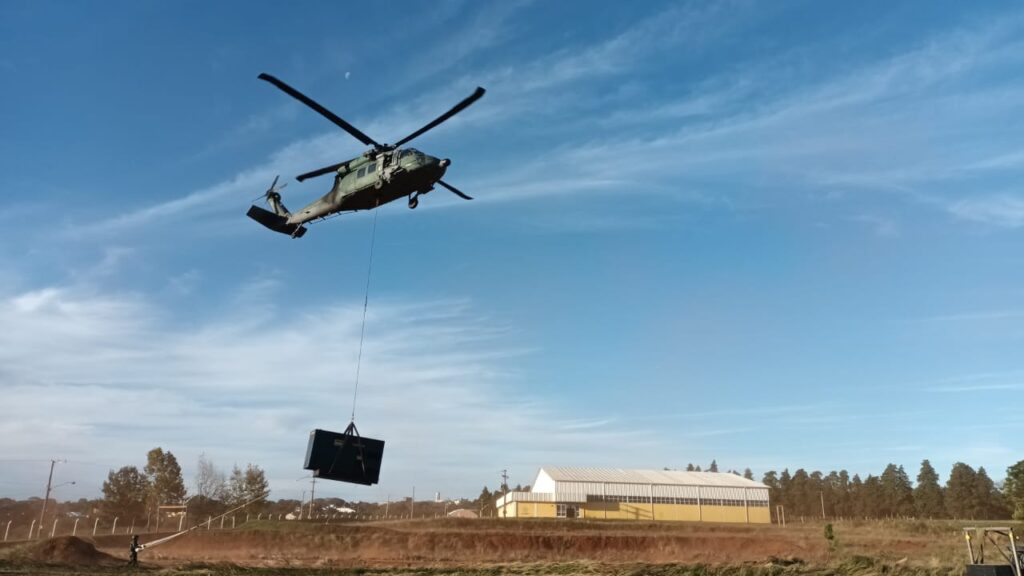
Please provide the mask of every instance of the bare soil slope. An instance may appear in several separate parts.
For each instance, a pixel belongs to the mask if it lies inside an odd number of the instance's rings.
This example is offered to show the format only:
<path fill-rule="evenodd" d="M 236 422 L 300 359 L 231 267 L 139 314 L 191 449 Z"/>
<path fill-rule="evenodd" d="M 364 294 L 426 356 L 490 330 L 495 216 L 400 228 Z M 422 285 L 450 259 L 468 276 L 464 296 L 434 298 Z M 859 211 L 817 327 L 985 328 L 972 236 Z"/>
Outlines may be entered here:
<path fill-rule="evenodd" d="M 0 551 L 0 559 L 13 563 L 82 566 L 98 567 L 120 565 L 124 562 L 96 549 L 94 543 L 72 536 L 64 536 L 55 538 L 13 546 Z"/>

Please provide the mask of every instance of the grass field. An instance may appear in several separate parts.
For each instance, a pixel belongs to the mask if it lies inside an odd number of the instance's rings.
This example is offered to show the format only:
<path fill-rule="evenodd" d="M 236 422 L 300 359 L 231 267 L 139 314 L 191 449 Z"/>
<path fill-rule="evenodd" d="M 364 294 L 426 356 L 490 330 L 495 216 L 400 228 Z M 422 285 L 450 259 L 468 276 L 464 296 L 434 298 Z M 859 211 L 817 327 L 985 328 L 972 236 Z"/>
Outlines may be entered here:
<path fill-rule="evenodd" d="M 936 521 L 906 521 L 834 522 L 835 542 L 830 548 L 821 522 L 768 526 L 533 520 L 469 520 L 439 519 L 355 523 L 253 522 L 233 530 L 197 531 L 141 553 L 142 571 L 163 574 L 519 574 L 637 574 L 711 576 L 793 576 L 816 574 L 951 576 L 962 574 L 966 556 L 959 523 Z M 83 541 L 67 538 L 43 542 L 12 544 L 0 548 L 0 574 L 78 574 L 123 573 L 128 540 L 126 536 L 103 536 Z"/>

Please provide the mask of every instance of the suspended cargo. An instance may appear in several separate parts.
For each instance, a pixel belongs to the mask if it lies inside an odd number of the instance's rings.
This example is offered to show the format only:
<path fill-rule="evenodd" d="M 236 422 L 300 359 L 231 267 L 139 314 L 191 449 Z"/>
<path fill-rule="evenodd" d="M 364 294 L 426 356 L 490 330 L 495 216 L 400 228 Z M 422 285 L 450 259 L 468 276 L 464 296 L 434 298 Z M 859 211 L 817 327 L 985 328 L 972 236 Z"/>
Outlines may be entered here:
<path fill-rule="evenodd" d="M 364 485 L 372 485 L 378 483 L 385 441 L 360 436 L 354 425 L 350 424 L 343 434 L 315 428 L 310 434 L 304 468 L 311 471 L 315 477 Z"/>

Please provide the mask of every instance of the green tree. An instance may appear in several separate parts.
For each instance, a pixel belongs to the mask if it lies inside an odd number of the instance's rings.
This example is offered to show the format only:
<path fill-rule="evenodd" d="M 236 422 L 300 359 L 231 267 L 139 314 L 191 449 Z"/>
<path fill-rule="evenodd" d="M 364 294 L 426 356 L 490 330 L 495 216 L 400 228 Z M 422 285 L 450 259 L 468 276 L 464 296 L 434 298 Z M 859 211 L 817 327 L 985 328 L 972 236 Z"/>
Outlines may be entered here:
<path fill-rule="evenodd" d="M 1004 483 L 1003 491 L 1012 509 L 1012 517 L 1016 520 L 1024 520 L 1024 459 L 1007 468 L 1007 477 Z"/>
<path fill-rule="evenodd" d="M 802 468 L 794 472 L 787 491 L 788 512 L 790 516 L 820 516 L 820 510 L 816 511 L 819 497 L 815 480 Z"/>
<path fill-rule="evenodd" d="M 773 507 L 772 514 L 775 515 L 774 506 L 783 504 L 778 475 L 775 471 L 767 471 L 762 478 L 762 483 L 769 488 L 769 500 Z"/>
<path fill-rule="evenodd" d="M 864 484 L 858 473 L 854 475 L 850 481 L 849 496 L 850 494 L 849 512 L 850 516 L 867 517 L 866 511 L 864 491 Z"/>
<path fill-rule="evenodd" d="M 106 481 L 102 484 L 102 490 L 104 497 L 102 507 L 105 514 L 111 516 L 119 516 L 123 518 L 136 518 L 145 514 L 146 502 L 149 489 L 149 482 L 145 475 L 134 466 L 125 466 L 116 471 L 111 470 Z"/>
<path fill-rule="evenodd" d="M 995 486 L 983 467 L 979 467 L 975 477 L 975 517 L 982 519 L 1004 519 L 1009 516 L 1006 502 L 1002 494 Z"/>
<path fill-rule="evenodd" d="M 945 501 L 947 512 L 954 519 L 974 519 L 979 511 L 978 507 L 975 487 L 977 474 L 969 465 L 958 461 L 953 466 L 946 484 Z"/>
<path fill-rule="evenodd" d="M 939 476 L 928 460 L 926 459 L 921 462 L 921 467 L 916 479 L 917 483 L 913 493 L 915 509 L 918 516 L 924 518 L 942 518 L 946 514 L 943 491 L 939 483 Z"/>
<path fill-rule="evenodd" d="M 869 518 L 880 518 L 886 516 L 885 492 L 881 484 L 880 478 L 869 474 L 863 483 L 861 501 L 861 505 L 862 515 Z"/>
<path fill-rule="evenodd" d="M 778 481 L 779 494 L 779 498 L 778 502 L 783 505 L 786 510 L 792 510 L 791 486 L 792 478 L 787 468 L 780 473 Z M 791 513 L 791 517 L 796 516 Z"/>
<path fill-rule="evenodd" d="M 914 511 L 913 489 L 908 476 L 903 467 L 890 463 L 885 469 L 879 479 L 883 495 L 883 504 L 882 515 L 896 517 L 907 517 L 913 515 Z"/>
<path fill-rule="evenodd" d="M 492 502 L 494 498 L 493 495 L 486 485 L 484 486 L 480 494 L 477 499 L 477 501 L 482 507 Z"/>
<path fill-rule="evenodd" d="M 170 451 L 165 452 L 158 447 L 147 452 L 147 463 L 144 469 L 150 480 L 150 486 L 149 503 L 152 508 L 164 504 L 179 504 L 184 500 L 186 493 L 180 467 L 174 455 Z"/>
<path fill-rule="evenodd" d="M 750 468 L 745 468 L 743 474 L 744 479 L 753 480 L 754 476 Z"/>
<path fill-rule="evenodd" d="M 707 470 L 707 471 L 712 472 L 717 472 L 719 471 L 718 466 L 716 460 L 713 459 Z"/>
<path fill-rule="evenodd" d="M 693 464 L 689 462 L 686 468 L 686 471 L 692 472 L 695 471 L 695 468 Z"/>
<path fill-rule="evenodd" d="M 266 502 L 269 491 L 268 483 L 263 472 L 259 467 L 249 463 L 243 472 L 237 465 L 233 466 L 232 472 L 228 480 L 226 494 L 228 505 L 232 507 L 252 502 L 252 506 L 259 506 Z"/>

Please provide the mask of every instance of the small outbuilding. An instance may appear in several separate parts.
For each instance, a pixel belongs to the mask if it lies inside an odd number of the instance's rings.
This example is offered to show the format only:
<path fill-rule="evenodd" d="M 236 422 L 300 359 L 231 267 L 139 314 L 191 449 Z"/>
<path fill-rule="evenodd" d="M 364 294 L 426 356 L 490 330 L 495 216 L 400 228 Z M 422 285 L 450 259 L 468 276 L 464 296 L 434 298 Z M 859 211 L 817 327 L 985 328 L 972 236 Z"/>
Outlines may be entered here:
<path fill-rule="evenodd" d="M 530 492 L 510 492 L 497 500 L 497 514 L 499 518 L 583 518 L 633 520 L 718 522 L 767 524 L 771 522 L 768 487 L 763 484 L 731 473 L 579 467 L 544 467 L 539 470 Z"/>

